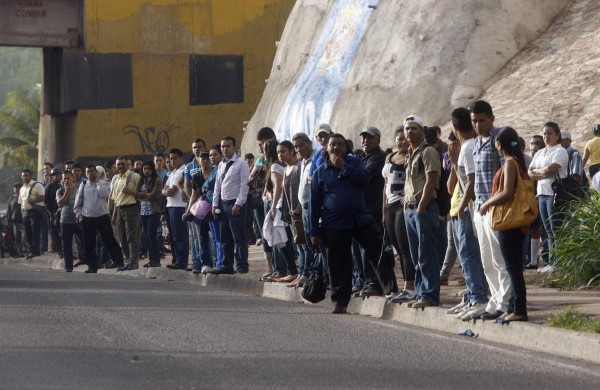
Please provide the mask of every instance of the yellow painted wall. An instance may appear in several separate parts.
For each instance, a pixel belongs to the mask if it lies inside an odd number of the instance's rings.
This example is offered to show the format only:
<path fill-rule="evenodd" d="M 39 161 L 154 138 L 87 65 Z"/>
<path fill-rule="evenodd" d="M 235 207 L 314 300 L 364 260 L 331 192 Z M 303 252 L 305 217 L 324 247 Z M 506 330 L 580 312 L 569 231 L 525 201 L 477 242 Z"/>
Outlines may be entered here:
<path fill-rule="evenodd" d="M 275 50 L 275 43 L 280 37 L 289 14 L 294 4 L 294 0 L 87 0 L 85 4 L 85 51 L 99 53 L 128 53 L 132 54 L 133 109 L 78 110 L 76 155 L 80 157 L 92 156 L 139 155 L 144 151 L 136 134 L 125 134 L 127 125 L 137 126 L 141 131 L 152 126 L 156 132 L 149 136 L 151 142 L 159 131 L 168 129 L 169 147 L 178 147 L 190 151 L 193 138 L 202 137 L 211 145 L 226 135 L 232 135 L 241 142 L 243 122 L 250 119 L 260 100 L 271 68 Z M 189 54 L 244 55 L 244 103 L 197 106 L 189 106 Z"/>

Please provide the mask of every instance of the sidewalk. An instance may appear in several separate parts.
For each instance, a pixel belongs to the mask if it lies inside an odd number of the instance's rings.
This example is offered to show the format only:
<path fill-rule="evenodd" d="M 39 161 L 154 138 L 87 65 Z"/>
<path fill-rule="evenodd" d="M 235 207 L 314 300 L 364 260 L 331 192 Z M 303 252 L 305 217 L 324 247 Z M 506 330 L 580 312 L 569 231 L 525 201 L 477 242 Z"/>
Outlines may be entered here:
<path fill-rule="evenodd" d="M 448 286 L 441 286 L 441 302 L 444 307 L 415 310 L 402 305 L 390 303 L 379 297 L 363 298 L 353 298 L 348 308 L 348 312 L 404 323 L 457 335 L 461 332 L 470 329 L 481 339 L 506 344 L 593 363 L 600 364 L 600 334 L 573 331 L 545 326 L 549 314 L 562 312 L 568 305 L 573 305 L 578 311 L 600 319 L 600 290 L 576 291 L 562 291 L 555 289 L 538 287 L 534 284 L 528 283 L 527 289 L 528 299 L 529 323 L 514 323 L 507 325 L 495 324 L 489 321 L 476 321 L 464 322 L 444 313 L 445 309 L 459 302 L 461 298 L 456 294 L 465 287 L 459 286 L 456 281 L 460 276 L 460 270 L 455 266 Z M 251 246 L 250 251 L 250 273 L 243 275 L 195 275 L 191 272 L 171 270 L 163 267 L 121 272 L 116 274 L 137 277 L 142 276 L 157 279 L 196 284 L 248 294 L 283 300 L 308 303 L 301 298 L 301 288 L 288 288 L 283 284 L 262 282 L 257 279 L 265 271 L 266 267 L 261 247 Z M 32 260 L 6 258 L 1 260 L 0 264 L 26 263 L 38 267 L 44 267 L 60 270 L 64 269 L 62 261 L 55 254 L 45 254 Z M 542 276 L 534 271 L 526 271 L 527 281 L 541 280 Z M 328 298 L 317 305 L 332 308 L 331 302 Z M 100 273 L 115 274 L 115 270 L 99 270 Z M 83 266 L 74 270 L 82 273 L 87 267 Z M 169 257 L 162 260 L 164 265 L 169 261 Z M 399 275 L 399 286 L 404 282 Z"/>

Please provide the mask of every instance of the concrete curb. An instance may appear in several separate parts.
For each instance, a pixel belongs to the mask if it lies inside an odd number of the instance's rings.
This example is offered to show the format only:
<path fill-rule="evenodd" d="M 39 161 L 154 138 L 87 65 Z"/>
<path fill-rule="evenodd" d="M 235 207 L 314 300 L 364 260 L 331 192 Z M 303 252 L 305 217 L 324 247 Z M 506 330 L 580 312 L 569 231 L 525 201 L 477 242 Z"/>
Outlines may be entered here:
<path fill-rule="evenodd" d="M 452 315 L 445 314 L 445 309 L 433 307 L 417 310 L 401 305 L 391 303 L 380 297 L 353 298 L 348 307 L 348 313 L 360 314 L 448 333 L 456 335 L 467 329 L 471 329 L 479 339 L 510 345 L 596 364 L 600 364 L 600 334 L 578 332 L 526 323 L 514 323 L 507 325 L 502 325 L 480 320 L 465 322 L 458 320 Z M 302 299 L 300 288 L 289 288 L 279 283 L 266 283 L 248 278 L 232 275 L 198 275 L 188 272 L 159 267 L 120 272 L 112 270 L 99 270 L 99 273 L 136 277 L 142 277 L 193 284 L 286 301 L 308 303 Z M 62 260 L 34 259 L 25 261 L 27 264 L 61 270 L 64 266 Z M 316 305 L 322 307 L 334 307 L 328 298 Z M 24 261 L 5 259 L 2 263 L 7 264 Z M 83 273 L 85 267 L 75 270 Z"/>

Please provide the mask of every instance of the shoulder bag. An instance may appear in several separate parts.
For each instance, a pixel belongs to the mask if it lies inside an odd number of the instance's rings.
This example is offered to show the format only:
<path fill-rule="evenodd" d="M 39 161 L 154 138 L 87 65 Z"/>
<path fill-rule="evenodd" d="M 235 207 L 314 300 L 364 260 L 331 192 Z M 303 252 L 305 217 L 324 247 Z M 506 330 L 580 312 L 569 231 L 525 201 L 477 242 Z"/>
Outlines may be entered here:
<path fill-rule="evenodd" d="M 523 180 L 517 162 L 517 184 L 513 198 L 508 202 L 490 207 L 492 228 L 497 231 L 504 231 L 530 225 L 537 217 L 538 213 L 538 205 L 533 190 L 533 180 L 529 179 Z M 498 193 L 504 190 L 504 172 L 501 172 Z"/>

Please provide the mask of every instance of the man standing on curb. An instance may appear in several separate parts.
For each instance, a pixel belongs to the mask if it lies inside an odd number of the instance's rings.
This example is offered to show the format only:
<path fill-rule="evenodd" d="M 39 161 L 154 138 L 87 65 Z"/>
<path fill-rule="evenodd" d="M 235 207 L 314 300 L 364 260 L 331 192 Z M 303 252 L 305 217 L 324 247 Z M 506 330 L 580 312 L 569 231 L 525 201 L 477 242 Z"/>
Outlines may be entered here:
<path fill-rule="evenodd" d="M 487 218 L 482 217 L 479 211 L 480 206 L 491 197 L 494 176 L 502 164 L 501 156 L 495 145 L 498 129 L 493 126 L 495 118 L 490 104 L 482 99 L 473 103 L 470 108 L 471 120 L 474 128 L 478 135 L 475 139 L 473 154 L 475 166 L 475 200 L 473 221 L 476 229 L 480 247 L 480 252 L 484 270 L 491 296 L 486 307 L 486 312 L 479 317 L 473 316 L 473 318 L 494 319 L 508 310 L 509 300 L 511 296 L 511 284 L 500 246 L 497 234 L 490 225 Z"/>
<path fill-rule="evenodd" d="M 111 199 L 114 203 L 112 223 L 117 226 L 123 252 L 126 259 L 125 265 L 117 270 L 121 271 L 137 269 L 140 249 L 141 229 L 141 223 L 140 208 L 137 201 L 134 196 L 136 187 L 140 179 L 140 175 L 127 169 L 127 162 L 125 157 L 117 157 L 116 164 L 118 173 L 117 178 L 112 188 Z"/>
<path fill-rule="evenodd" d="M 234 274 L 234 249 L 236 245 L 239 252 L 237 259 L 237 273 L 248 273 L 248 244 L 246 230 L 246 201 L 249 188 L 247 184 L 249 175 L 249 169 L 247 163 L 234 152 L 236 143 L 234 137 L 226 136 L 221 140 L 221 148 L 224 159 L 219 163 L 213 199 L 213 207 L 212 211 L 215 218 L 221 218 L 221 240 L 223 251 L 223 267 L 216 269 L 211 272 L 217 274 Z"/>
<path fill-rule="evenodd" d="M 439 305 L 440 283 L 440 272 L 439 259 L 437 253 L 437 235 L 439 219 L 439 210 L 436 200 L 436 190 L 441 172 L 441 161 L 438 153 L 433 147 L 428 146 L 424 138 L 424 123 L 422 119 L 414 114 L 406 118 L 404 122 L 404 134 L 410 145 L 406 165 L 405 202 L 405 220 L 411 257 L 415 267 L 415 284 L 416 294 L 415 301 L 409 302 L 406 306 L 414 308 L 421 308 Z"/>
<path fill-rule="evenodd" d="M 109 183 L 103 180 L 97 180 L 97 173 L 95 165 L 89 165 L 86 169 L 87 181 L 80 184 L 75 200 L 74 211 L 78 222 L 83 228 L 84 243 L 86 260 L 88 267 L 87 273 L 96 273 L 99 266 L 96 251 L 96 235 L 99 234 L 104 244 L 107 246 L 111 259 L 115 266 L 119 267 L 123 266 L 123 255 L 113 233 L 108 206 L 108 198 L 110 194 L 110 187 Z"/>
<path fill-rule="evenodd" d="M 189 250 L 189 235 L 186 222 L 181 219 L 188 204 L 183 201 L 184 174 L 183 153 L 180 149 L 174 148 L 170 150 L 169 155 L 173 170 L 169 174 L 165 185 L 162 191 L 163 196 L 167 197 L 167 213 L 169 220 L 169 224 L 171 231 L 172 248 L 174 263 L 165 266 L 170 269 L 183 270 L 187 269 Z"/>
<path fill-rule="evenodd" d="M 22 174 L 23 185 L 20 190 L 19 197 L 19 203 L 22 209 L 23 221 L 25 227 L 26 237 L 30 248 L 30 252 L 26 257 L 28 260 L 41 255 L 41 224 L 46 221 L 45 217 L 46 211 L 43 205 L 45 192 L 44 186 L 39 182 L 32 180 L 32 172 L 28 169 L 23 169 Z"/>
<path fill-rule="evenodd" d="M 52 249 L 58 254 L 60 258 L 63 258 L 63 252 L 60 234 L 60 216 L 59 207 L 56 198 L 56 193 L 62 186 L 62 171 L 58 168 L 52 168 L 50 174 L 52 181 L 46 185 L 45 192 L 45 206 L 49 214 L 49 222 L 52 241 Z"/>
<path fill-rule="evenodd" d="M 197 137 L 192 144 L 193 159 L 185 165 L 184 172 L 184 188 L 186 199 L 190 200 L 192 192 L 192 178 L 201 170 L 201 154 L 205 149 L 205 141 Z M 188 229 L 191 233 L 192 243 L 191 241 L 192 253 L 192 264 L 202 264 L 201 253 L 202 252 L 201 245 L 200 225 L 195 223 L 196 222 L 192 221 L 187 223 Z"/>
<path fill-rule="evenodd" d="M 335 305 L 334 314 L 345 314 L 351 295 L 353 266 L 351 252 L 352 238 L 356 239 L 364 249 L 383 289 L 386 294 L 392 292 L 396 283 L 394 273 L 389 271 L 388 267 L 380 267 L 378 263 L 381 252 L 383 237 L 381 230 L 376 227 L 372 215 L 366 210 L 364 189 L 369 181 L 369 173 L 361 161 L 348 153 L 345 138 L 340 134 L 332 134 L 329 138 L 326 160 L 317 169 L 312 177 L 310 201 L 309 205 L 310 219 L 310 234 L 313 247 L 317 247 L 321 242 L 325 243 L 332 292 L 331 298 Z"/>

